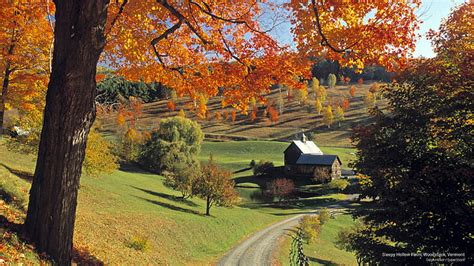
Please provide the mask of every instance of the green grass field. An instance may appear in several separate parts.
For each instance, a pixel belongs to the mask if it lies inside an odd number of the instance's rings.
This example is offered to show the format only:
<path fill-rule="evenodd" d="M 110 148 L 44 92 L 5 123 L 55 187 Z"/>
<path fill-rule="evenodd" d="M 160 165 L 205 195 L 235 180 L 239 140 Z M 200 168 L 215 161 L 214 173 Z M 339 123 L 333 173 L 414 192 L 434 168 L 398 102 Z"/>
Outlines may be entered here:
<path fill-rule="evenodd" d="M 345 198 L 344 194 L 331 194 L 304 198 L 284 207 L 273 204 L 254 203 L 250 204 L 248 200 L 253 189 L 260 190 L 250 177 L 248 183 L 239 184 L 250 188 L 239 188 L 243 199 L 241 205 L 233 208 L 213 207 L 210 218 L 203 215 L 205 208 L 203 200 L 195 198 L 183 201 L 179 197 L 179 193 L 165 187 L 161 176 L 149 173 L 134 167 L 129 167 L 96 178 L 85 176 L 81 177 L 74 242 L 76 248 L 87 251 L 93 256 L 108 264 L 130 264 L 138 262 L 142 264 L 206 264 L 216 260 L 237 243 L 254 232 L 284 218 L 288 215 L 294 214 Z M 203 144 L 200 160 L 206 161 L 209 153 L 213 153 L 216 162 L 233 171 L 247 167 L 251 159 L 261 159 L 272 160 L 278 165 L 282 164 L 283 151 L 288 143 L 259 141 L 251 142 L 207 142 Z M 7 151 L 0 143 L 0 190 L 2 194 L 15 195 L 12 203 L 23 208 L 27 205 L 27 194 L 30 184 L 28 180 L 34 170 L 34 157 Z M 131 242 L 135 239 L 143 240 L 148 248 L 144 252 L 131 248 Z M 339 152 L 350 153 L 351 149 L 323 148 L 324 152 Z M 249 170 L 236 175 L 236 179 L 252 175 Z"/>
<path fill-rule="evenodd" d="M 304 244 L 304 249 L 305 255 L 307 255 L 310 261 L 310 265 L 357 265 L 355 254 L 338 249 L 335 245 L 335 240 L 336 242 L 338 232 L 342 230 L 343 228 L 352 226 L 355 223 L 350 214 L 341 214 L 339 215 L 335 215 L 335 218 L 331 219 L 323 225 L 318 239 L 314 243 L 308 244 Z M 287 234 L 281 241 L 280 248 L 277 255 L 278 259 L 282 265 L 289 265 L 289 255 L 292 238 Z M 292 232 L 288 233 L 292 235 Z"/>

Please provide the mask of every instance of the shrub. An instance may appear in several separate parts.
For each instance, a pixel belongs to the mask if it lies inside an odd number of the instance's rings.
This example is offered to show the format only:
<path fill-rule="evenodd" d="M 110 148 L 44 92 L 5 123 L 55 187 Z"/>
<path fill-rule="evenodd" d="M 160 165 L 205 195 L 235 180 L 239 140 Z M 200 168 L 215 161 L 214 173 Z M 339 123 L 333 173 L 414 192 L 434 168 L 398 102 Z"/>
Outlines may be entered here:
<path fill-rule="evenodd" d="M 261 160 L 253 167 L 253 171 L 255 176 L 259 176 L 263 175 L 270 174 L 274 166 L 273 162 L 262 160 Z"/>
<path fill-rule="evenodd" d="M 318 168 L 320 167 L 316 168 L 313 174 L 313 181 L 314 181 L 318 183 L 323 183 L 329 181 L 331 177 L 330 174 L 329 169 L 325 168 Z"/>
<path fill-rule="evenodd" d="M 148 238 L 136 236 L 133 236 L 131 240 L 126 243 L 126 246 L 135 250 L 144 252 L 150 249 L 151 245 L 148 239 Z"/>
<path fill-rule="evenodd" d="M 83 166 L 86 173 L 91 176 L 97 176 L 102 173 L 110 173 L 118 168 L 118 157 L 112 154 L 112 147 L 110 142 L 103 138 L 99 132 L 97 132 L 95 128 L 92 128 L 88 136 L 87 146 L 85 156 L 84 162 Z"/>
<path fill-rule="evenodd" d="M 319 213 L 319 220 L 321 225 L 325 224 L 330 218 L 330 215 L 327 209 L 328 208 L 323 208 Z"/>
<path fill-rule="evenodd" d="M 318 215 L 306 215 L 300 220 L 299 224 L 299 228 L 302 230 L 303 234 L 303 238 L 308 244 L 312 243 L 316 240 L 319 235 L 321 228 L 321 224 L 320 219 Z"/>
<path fill-rule="evenodd" d="M 272 181 L 267 184 L 267 191 L 266 191 L 268 195 L 278 198 L 278 202 L 280 203 L 283 201 L 289 200 L 293 195 L 295 191 L 295 186 L 293 181 L 289 179 L 283 178 L 279 178 Z"/>
<path fill-rule="evenodd" d="M 254 168 L 256 164 L 255 160 L 252 159 L 249 164 L 250 167 L 253 168 Z"/>
<path fill-rule="evenodd" d="M 329 185 L 330 188 L 333 189 L 337 189 L 339 191 L 343 191 L 349 185 L 349 181 L 348 181 L 344 179 L 334 179 Z"/>

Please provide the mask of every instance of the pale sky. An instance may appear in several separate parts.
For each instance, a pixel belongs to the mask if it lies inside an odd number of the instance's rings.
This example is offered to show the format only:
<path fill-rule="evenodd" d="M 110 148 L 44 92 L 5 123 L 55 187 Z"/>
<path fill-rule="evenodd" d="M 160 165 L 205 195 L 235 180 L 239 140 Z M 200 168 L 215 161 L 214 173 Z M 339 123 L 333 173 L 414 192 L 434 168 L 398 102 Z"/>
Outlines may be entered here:
<path fill-rule="evenodd" d="M 437 30 L 443 18 L 447 18 L 452 8 L 466 1 L 462 0 L 427 0 L 422 2 L 422 5 L 419 11 L 417 11 L 417 14 L 423 22 L 420 27 L 419 33 L 423 36 L 417 41 L 416 48 L 414 54 L 415 57 L 423 56 L 426 57 L 433 57 L 434 53 L 431 46 L 430 41 L 424 36 L 429 29 Z"/>

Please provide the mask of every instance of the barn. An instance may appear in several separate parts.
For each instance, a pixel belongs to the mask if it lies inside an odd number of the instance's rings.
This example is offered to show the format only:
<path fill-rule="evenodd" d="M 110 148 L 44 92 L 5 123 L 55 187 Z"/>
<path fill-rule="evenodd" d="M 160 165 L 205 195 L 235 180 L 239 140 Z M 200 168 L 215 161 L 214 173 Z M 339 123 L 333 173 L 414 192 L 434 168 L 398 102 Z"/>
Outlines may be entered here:
<path fill-rule="evenodd" d="M 341 178 L 341 169 L 342 163 L 337 155 L 325 155 L 313 141 L 309 141 L 303 133 L 301 140 L 293 140 L 284 152 L 285 171 L 292 176 L 306 178 L 314 178 L 321 182 L 328 182 L 335 178 Z"/>

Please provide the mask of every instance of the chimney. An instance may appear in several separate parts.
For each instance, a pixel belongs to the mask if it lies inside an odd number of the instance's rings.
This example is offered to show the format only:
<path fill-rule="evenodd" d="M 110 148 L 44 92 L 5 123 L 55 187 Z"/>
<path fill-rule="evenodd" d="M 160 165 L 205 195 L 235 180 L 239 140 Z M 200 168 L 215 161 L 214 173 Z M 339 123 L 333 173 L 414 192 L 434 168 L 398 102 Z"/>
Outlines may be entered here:
<path fill-rule="evenodd" d="M 303 133 L 302 134 L 302 142 L 305 143 L 306 143 L 307 139 L 306 135 Z"/>

